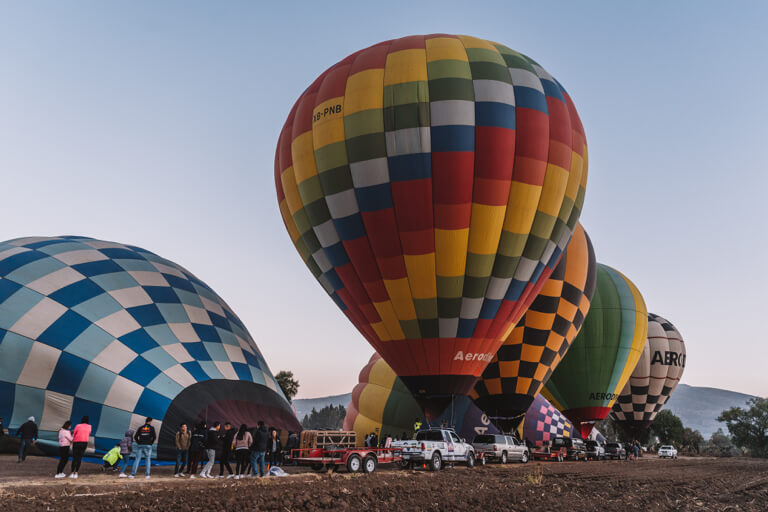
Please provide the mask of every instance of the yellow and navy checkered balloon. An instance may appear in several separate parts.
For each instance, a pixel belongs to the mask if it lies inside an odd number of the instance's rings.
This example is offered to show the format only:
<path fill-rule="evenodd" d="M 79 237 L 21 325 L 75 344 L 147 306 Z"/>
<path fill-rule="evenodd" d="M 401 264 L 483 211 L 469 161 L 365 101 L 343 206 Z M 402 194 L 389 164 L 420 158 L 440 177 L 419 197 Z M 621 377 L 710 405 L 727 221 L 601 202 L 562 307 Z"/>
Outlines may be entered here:
<path fill-rule="evenodd" d="M 389 40 L 351 55 L 321 74 L 296 101 L 279 136 L 275 161 L 275 178 L 280 211 L 293 243 L 312 273 L 345 314 L 418 397 L 467 394 L 557 264 L 580 215 L 587 178 L 587 149 L 584 131 L 574 105 L 564 88 L 535 61 L 502 45 L 469 36 L 434 34 Z"/>

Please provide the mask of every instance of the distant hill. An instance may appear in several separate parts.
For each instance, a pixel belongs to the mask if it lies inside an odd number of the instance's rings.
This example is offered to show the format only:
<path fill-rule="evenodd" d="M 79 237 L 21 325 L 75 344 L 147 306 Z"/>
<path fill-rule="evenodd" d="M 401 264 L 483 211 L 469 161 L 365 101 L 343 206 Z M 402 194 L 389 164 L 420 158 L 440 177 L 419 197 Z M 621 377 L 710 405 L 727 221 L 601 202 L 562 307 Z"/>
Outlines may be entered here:
<path fill-rule="evenodd" d="M 751 395 L 715 388 L 690 386 L 685 384 L 679 384 L 665 408 L 670 410 L 682 420 L 684 426 L 697 430 L 707 439 L 719 428 L 724 428 L 724 424 L 717 422 L 716 418 L 724 410 L 735 406 L 743 407 L 752 396 Z M 342 405 L 346 408 L 351 400 L 351 393 L 340 395 L 308 399 L 296 399 L 293 403 L 300 421 L 313 407 L 318 410 L 330 404 L 335 406 Z"/>
<path fill-rule="evenodd" d="M 715 420 L 722 411 L 732 407 L 743 407 L 749 399 L 754 397 L 750 395 L 711 387 L 697 387 L 684 384 L 679 384 L 673 393 L 665 407 L 680 418 L 685 426 L 700 431 L 706 440 L 719 428 L 725 429 L 725 425 Z"/>
<path fill-rule="evenodd" d="M 304 416 L 310 413 L 313 407 L 318 411 L 322 408 L 329 405 L 337 406 L 342 405 L 346 408 L 351 400 L 351 393 L 324 397 L 304 399 L 294 399 L 293 402 L 299 421 L 303 420 Z"/>

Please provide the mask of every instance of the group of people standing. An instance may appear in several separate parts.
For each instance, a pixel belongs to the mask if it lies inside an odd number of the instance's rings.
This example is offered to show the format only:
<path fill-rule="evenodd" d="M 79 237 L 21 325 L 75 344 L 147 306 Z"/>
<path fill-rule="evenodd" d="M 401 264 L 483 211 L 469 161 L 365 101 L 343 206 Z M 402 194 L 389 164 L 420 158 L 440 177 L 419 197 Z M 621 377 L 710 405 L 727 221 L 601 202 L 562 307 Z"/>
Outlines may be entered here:
<path fill-rule="evenodd" d="M 239 479 L 249 475 L 256 476 L 265 476 L 265 463 L 271 467 L 282 465 L 284 450 L 290 458 L 291 450 L 299 447 L 296 433 L 290 432 L 284 449 L 277 429 L 273 428 L 267 429 L 263 421 L 259 421 L 252 431 L 246 424 L 242 424 L 236 429 L 228 422 L 223 425 L 215 421 L 209 428 L 204 421 L 200 423 L 190 432 L 187 424 L 181 424 L 175 436 L 176 464 L 173 477 L 182 477 L 188 474 L 190 478 L 226 478 Z M 217 476 L 212 475 L 217 457 L 219 461 L 219 472 Z M 230 464 L 234 454 L 235 464 L 234 472 Z M 198 465 L 202 465 L 202 470 L 197 474 Z"/>

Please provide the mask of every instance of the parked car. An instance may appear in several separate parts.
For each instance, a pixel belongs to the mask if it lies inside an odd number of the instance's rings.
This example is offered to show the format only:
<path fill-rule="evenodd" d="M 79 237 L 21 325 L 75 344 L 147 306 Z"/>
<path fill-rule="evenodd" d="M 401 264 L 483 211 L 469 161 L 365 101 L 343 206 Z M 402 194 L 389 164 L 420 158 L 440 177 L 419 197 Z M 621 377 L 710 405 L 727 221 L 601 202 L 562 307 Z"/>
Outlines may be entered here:
<path fill-rule="evenodd" d="M 477 435 L 472 444 L 476 454 L 483 454 L 484 459 L 489 460 L 497 460 L 504 464 L 511 460 L 519 461 L 523 463 L 527 463 L 530 457 L 529 449 L 514 437 L 509 435 Z"/>
<path fill-rule="evenodd" d="M 563 447 L 567 449 L 566 459 L 575 460 L 586 460 L 586 448 L 583 440 L 576 438 L 565 438 L 560 437 L 552 439 L 552 449 L 555 449 Z"/>
<path fill-rule="evenodd" d="M 625 448 L 623 444 L 619 443 L 607 443 L 605 446 L 605 458 L 614 459 L 618 459 L 620 460 L 625 458 L 627 453 Z"/>
<path fill-rule="evenodd" d="M 451 429 L 436 429 L 421 429 L 417 434 L 415 440 L 405 440 L 391 443 L 392 449 L 402 449 L 402 457 L 406 467 L 411 466 L 415 463 L 428 463 L 430 470 L 436 471 L 442 468 L 443 462 L 451 463 L 456 462 L 463 462 L 470 468 L 474 467 L 476 460 L 474 448 L 462 439 Z"/>
<path fill-rule="evenodd" d="M 668 458 L 677 459 L 678 455 L 677 449 L 670 445 L 663 445 L 659 448 L 658 455 L 659 458 Z"/>
<path fill-rule="evenodd" d="M 585 445 L 586 455 L 587 459 L 596 460 L 603 460 L 606 454 L 605 449 L 602 444 L 595 440 L 586 440 Z"/>

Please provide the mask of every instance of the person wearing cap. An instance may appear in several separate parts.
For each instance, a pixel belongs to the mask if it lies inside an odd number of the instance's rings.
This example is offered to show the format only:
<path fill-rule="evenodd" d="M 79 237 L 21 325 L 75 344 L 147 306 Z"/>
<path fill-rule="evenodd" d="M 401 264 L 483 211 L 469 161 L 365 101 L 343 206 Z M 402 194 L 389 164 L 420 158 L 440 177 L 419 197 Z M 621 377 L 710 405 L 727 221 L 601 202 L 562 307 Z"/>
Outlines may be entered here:
<path fill-rule="evenodd" d="M 36 442 L 38 435 L 38 430 L 34 416 L 30 416 L 26 422 L 21 425 L 17 431 L 16 436 L 21 438 L 18 461 L 19 463 L 25 461 L 27 454 L 28 447 Z"/>

